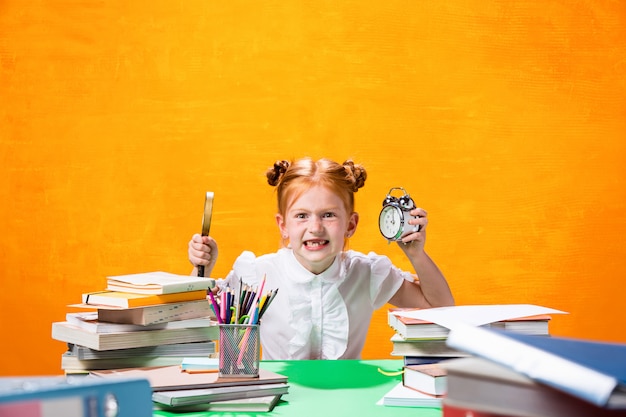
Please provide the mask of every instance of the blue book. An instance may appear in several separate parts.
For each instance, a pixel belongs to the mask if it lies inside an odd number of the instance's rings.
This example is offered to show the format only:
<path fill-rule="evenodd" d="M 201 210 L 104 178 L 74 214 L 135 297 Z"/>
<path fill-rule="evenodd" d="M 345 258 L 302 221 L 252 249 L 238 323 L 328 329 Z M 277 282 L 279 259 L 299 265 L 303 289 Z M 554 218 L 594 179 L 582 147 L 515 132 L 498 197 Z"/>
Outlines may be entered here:
<path fill-rule="evenodd" d="M 626 344 L 613 343 L 561 337 L 528 335 L 460 324 L 452 329 L 446 343 L 451 347 L 491 361 L 509 368 L 525 376 L 601 407 L 611 409 L 626 409 Z"/>
<path fill-rule="evenodd" d="M 145 379 L 103 380 L 85 377 L 45 376 L 35 377 L 0 377 L 0 416 L 66 416 L 101 417 L 113 416 L 122 417 L 152 417 L 153 413 L 152 392 L 149 382 Z"/>
<path fill-rule="evenodd" d="M 405 366 L 433 364 L 461 357 L 460 355 L 455 357 L 443 356 L 404 356 L 403 361 Z"/>

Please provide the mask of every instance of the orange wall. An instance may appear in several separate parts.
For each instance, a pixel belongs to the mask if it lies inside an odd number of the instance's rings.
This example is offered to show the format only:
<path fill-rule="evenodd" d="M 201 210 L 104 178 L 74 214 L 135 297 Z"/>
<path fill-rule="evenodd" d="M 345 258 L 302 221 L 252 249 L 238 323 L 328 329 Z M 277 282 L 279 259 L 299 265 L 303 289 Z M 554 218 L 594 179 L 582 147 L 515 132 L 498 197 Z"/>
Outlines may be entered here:
<path fill-rule="evenodd" d="M 356 159 L 368 166 L 369 180 L 356 199 L 362 222 L 350 248 L 386 254 L 408 269 L 408 262 L 379 236 L 376 223 L 381 201 L 391 186 L 404 186 L 430 214 L 428 250 L 447 276 L 459 304 L 498 303 L 533 303 L 570 311 L 569 316 L 553 318 L 552 334 L 626 342 L 623 279 L 626 274 L 626 186 L 626 3 L 603 1 L 430 1 L 259 2 L 239 1 L 62 1 L 31 2 L 7 0 L 0 7 L 0 215 L 1 315 L 0 374 L 59 373 L 63 343 L 50 339 L 51 322 L 63 320 L 68 304 L 79 301 L 81 292 L 102 289 L 106 275 L 159 270 L 188 274 L 186 247 L 190 235 L 200 230 L 204 191 L 213 190 L 216 196 L 212 232 L 222 247 L 216 275 L 225 275 L 235 257 L 245 248 L 261 254 L 278 248 L 273 189 L 264 182 L 263 172 L 274 160 L 306 155 Z M 388 357 L 391 347 L 384 309 L 376 316 L 365 353 L 367 357 Z"/>

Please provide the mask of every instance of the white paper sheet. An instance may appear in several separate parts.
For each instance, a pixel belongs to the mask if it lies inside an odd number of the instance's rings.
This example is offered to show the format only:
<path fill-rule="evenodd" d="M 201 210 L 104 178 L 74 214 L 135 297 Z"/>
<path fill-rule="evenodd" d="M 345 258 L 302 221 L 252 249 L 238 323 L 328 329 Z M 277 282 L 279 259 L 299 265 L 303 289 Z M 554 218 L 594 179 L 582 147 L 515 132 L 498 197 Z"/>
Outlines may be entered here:
<path fill-rule="evenodd" d="M 393 314 L 400 316 L 425 320 L 441 325 L 450 329 L 454 328 L 456 323 L 468 324 L 475 326 L 479 326 L 498 321 L 537 315 L 552 314 L 569 314 L 566 312 L 546 307 L 528 304 L 500 304 L 498 305 L 467 305 L 422 309 L 407 311 L 399 311 Z"/>

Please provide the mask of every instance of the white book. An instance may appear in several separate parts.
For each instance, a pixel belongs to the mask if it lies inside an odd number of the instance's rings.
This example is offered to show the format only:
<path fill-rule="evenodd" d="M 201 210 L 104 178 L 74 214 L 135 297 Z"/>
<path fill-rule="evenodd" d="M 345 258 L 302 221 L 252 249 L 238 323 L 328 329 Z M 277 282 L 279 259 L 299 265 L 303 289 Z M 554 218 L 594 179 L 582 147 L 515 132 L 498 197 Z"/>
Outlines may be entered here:
<path fill-rule="evenodd" d="M 98 306 L 98 319 L 103 322 L 146 325 L 156 324 L 187 319 L 207 317 L 216 318 L 206 299 L 198 300 L 182 302 L 177 302 L 126 309 L 114 308 L 102 308 L 102 306 Z"/>
<path fill-rule="evenodd" d="M 168 406 L 184 406 L 208 403 L 218 401 L 235 400 L 239 399 L 265 397 L 271 395 L 286 394 L 288 391 L 288 383 L 271 384 L 249 385 L 211 388 L 165 391 L 154 392 L 152 396 L 153 401 Z"/>
<path fill-rule="evenodd" d="M 129 368 L 167 366 L 180 365 L 186 357 L 168 356 L 146 357 L 139 356 L 131 357 L 110 358 L 85 360 L 80 359 L 69 351 L 64 353 L 61 358 L 61 369 L 73 371 L 86 370 L 99 370 Z"/>
<path fill-rule="evenodd" d="M 84 346 L 74 344 L 70 344 L 69 351 L 74 356 L 80 360 L 90 360 L 111 359 L 137 357 L 192 357 L 212 355 L 216 353 L 216 341 L 209 341 L 182 343 L 166 344 L 155 346 L 150 346 L 108 350 L 104 351 L 91 349 Z"/>
<path fill-rule="evenodd" d="M 215 325 L 205 327 L 173 329 L 167 329 L 144 331 L 127 332 L 105 333 L 95 333 L 82 329 L 67 322 L 54 322 L 52 325 L 52 338 L 56 340 L 87 347 L 96 350 L 106 350 L 121 349 L 169 344 L 206 341 L 217 340 L 219 337 L 219 327 Z"/>
<path fill-rule="evenodd" d="M 457 323 L 475 326 L 482 326 L 501 321 L 522 318 L 528 318 L 534 316 L 558 314 L 567 314 L 566 312 L 546 307 L 529 304 L 501 304 L 497 305 L 463 305 L 422 309 L 407 309 L 395 311 L 395 315 L 411 319 L 422 320 L 440 325 L 449 329 L 453 328 Z"/>
<path fill-rule="evenodd" d="M 448 347 L 445 339 L 405 339 L 397 333 L 394 333 L 390 339 L 393 348 L 391 354 L 393 356 L 411 356 L 430 357 L 443 359 L 453 357 L 469 356 L 467 353 Z"/>
<path fill-rule="evenodd" d="M 186 319 L 148 325 L 126 324 L 105 322 L 98 320 L 98 311 L 94 312 L 66 313 L 66 321 L 71 324 L 93 333 L 111 333 L 141 331 L 169 329 L 194 328 L 210 326 L 216 324 L 208 317 L 202 318 Z"/>
<path fill-rule="evenodd" d="M 411 407 L 429 407 L 440 408 L 442 405 L 442 398 L 426 394 L 404 386 L 401 381 L 384 395 L 377 403 L 379 405 L 388 406 Z"/>
<path fill-rule="evenodd" d="M 394 309 L 396 308 L 388 310 L 388 323 L 390 327 L 394 329 L 396 333 L 406 340 L 445 340 L 450 330 L 444 326 L 425 320 L 407 317 L 398 313 L 415 310 L 413 309 Z"/>
<path fill-rule="evenodd" d="M 202 412 L 241 413 L 244 415 L 252 415 L 243 413 L 252 413 L 269 412 L 273 410 L 275 406 L 279 403 L 283 394 L 277 394 L 261 397 L 243 398 L 234 400 L 214 401 L 207 403 L 185 406 L 176 406 L 174 407 L 154 402 L 155 409 L 178 413 L 185 412 Z"/>
<path fill-rule="evenodd" d="M 445 369 L 437 363 L 431 364 L 409 365 L 404 367 L 404 371 L 402 375 L 402 382 L 404 386 L 418 391 L 423 393 L 435 396 L 441 396 L 445 395 L 447 387 L 447 377 Z"/>
<path fill-rule="evenodd" d="M 107 277 L 107 290 L 112 291 L 118 291 L 135 293 L 140 294 L 166 294 L 202 290 L 206 290 L 215 286 L 215 280 L 208 278 L 186 275 L 181 275 L 159 271 L 155 272 L 151 272 Z"/>

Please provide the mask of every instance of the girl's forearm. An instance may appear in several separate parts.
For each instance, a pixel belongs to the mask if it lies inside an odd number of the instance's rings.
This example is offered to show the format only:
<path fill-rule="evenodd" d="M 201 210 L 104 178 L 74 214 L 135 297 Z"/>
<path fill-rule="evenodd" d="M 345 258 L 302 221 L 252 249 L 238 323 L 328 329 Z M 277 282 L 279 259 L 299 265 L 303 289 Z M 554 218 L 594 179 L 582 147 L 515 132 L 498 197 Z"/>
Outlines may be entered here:
<path fill-rule="evenodd" d="M 421 289 L 425 298 L 432 307 L 437 307 L 454 305 L 454 298 L 445 277 L 436 264 L 423 250 L 416 256 L 409 257 L 414 269 L 419 279 Z"/>

